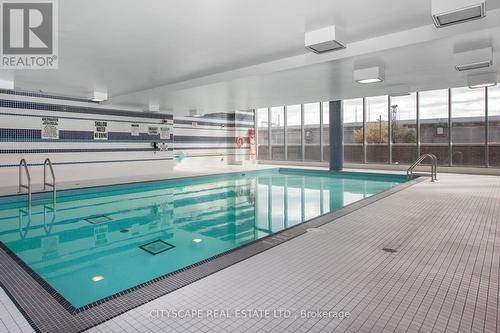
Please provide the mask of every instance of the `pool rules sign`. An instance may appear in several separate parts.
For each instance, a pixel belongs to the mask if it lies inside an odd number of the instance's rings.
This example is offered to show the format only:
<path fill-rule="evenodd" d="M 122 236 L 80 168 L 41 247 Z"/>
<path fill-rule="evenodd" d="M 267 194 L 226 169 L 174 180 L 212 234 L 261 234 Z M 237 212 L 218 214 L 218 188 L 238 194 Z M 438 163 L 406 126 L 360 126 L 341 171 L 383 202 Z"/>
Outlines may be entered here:
<path fill-rule="evenodd" d="M 108 140 L 108 123 L 105 121 L 95 121 L 94 138 L 94 140 Z"/>
<path fill-rule="evenodd" d="M 59 120 L 58 118 L 48 117 L 44 117 L 42 118 L 41 139 L 59 139 L 59 129 L 58 131 L 59 124 Z"/>

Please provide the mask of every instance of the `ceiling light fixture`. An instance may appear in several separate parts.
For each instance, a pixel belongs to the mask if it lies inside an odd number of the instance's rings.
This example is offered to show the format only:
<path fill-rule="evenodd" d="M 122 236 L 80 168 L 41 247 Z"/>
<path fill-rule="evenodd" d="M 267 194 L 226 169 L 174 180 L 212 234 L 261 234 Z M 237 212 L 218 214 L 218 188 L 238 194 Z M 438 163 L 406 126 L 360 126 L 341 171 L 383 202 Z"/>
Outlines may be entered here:
<path fill-rule="evenodd" d="M 354 80 L 360 84 L 364 84 L 375 83 L 384 81 L 385 77 L 384 71 L 383 67 L 377 66 L 376 67 L 372 67 L 354 70 Z"/>
<path fill-rule="evenodd" d="M 189 113 L 190 117 L 196 117 L 196 118 L 204 116 L 202 115 L 204 114 L 197 112 L 199 111 L 195 109 L 191 109 L 190 111 L 189 109 Z"/>
<path fill-rule="evenodd" d="M 5 78 L 0 78 L 0 89 L 13 90 L 14 88 L 14 81 L 13 79 Z"/>
<path fill-rule="evenodd" d="M 332 51 L 346 48 L 346 44 L 344 42 L 343 33 L 334 25 L 311 31 L 305 33 L 305 47 L 309 50 L 315 53 L 319 54 Z"/>
<path fill-rule="evenodd" d="M 482 18 L 486 16 L 486 0 L 432 0 L 432 6 L 431 8 L 432 16 L 435 26 L 439 28 Z"/>
<path fill-rule="evenodd" d="M 493 51 L 492 47 L 485 47 L 485 48 L 470 50 L 468 51 L 455 53 L 455 69 L 458 71 L 464 71 L 491 67 L 493 63 Z"/>
<path fill-rule="evenodd" d="M 412 95 L 408 92 L 400 92 L 398 93 L 392 93 L 391 92 L 390 97 L 399 97 Z"/>
<path fill-rule="evenodd" d="M 160 106 L 159 102 L 155 101 L 150 101 L 147 106 L 145 106 L 143 110 L 146 112 L 159 112 L 160 110 Z"/>
<path fill-rule="evenodd" d="M 497 84 L 497 74 L 495 73 L 481 73 L 483 74 L 471 75 L 468 78 L 468 86 L 472 89 L 489 87 L 496 86 Z"/>
<path fill-rule="evenodd" d="M 107 90 L 108 89 L 102 88 L 99 89 L 95 88 L 92 96 L 90 99 L 90 101 L 100 103 L 98 102 L 102 102 L 108 99 L 108 95 Z"/>

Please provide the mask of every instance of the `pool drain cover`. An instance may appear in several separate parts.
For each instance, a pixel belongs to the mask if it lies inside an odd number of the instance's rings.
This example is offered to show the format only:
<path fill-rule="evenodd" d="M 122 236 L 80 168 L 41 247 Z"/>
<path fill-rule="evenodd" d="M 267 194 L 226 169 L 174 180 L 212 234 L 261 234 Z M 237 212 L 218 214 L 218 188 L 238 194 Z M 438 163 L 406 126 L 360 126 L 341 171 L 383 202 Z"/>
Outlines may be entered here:
<path fill-rule="evenodd" d="M 157 240 L 152 242 L 139 246 L 141 249 L 153 255 L 156 255 L 171 249 L 175 247 L 174 245 L 168 243 L 161 240 Z"/>
<path fill-rule="evenodd" d="M 95 216 L 83 219 L 86 221 L 92 224 L 99 224 L 110 221 L 113 219 L 107 216 L 102 215 L 100 216 Z"/>
<path fill-rule="evenodd" d="M 396 249 L 384 247 L 382 250 L 389 253 L 396 253 L 397 251 Z"/>

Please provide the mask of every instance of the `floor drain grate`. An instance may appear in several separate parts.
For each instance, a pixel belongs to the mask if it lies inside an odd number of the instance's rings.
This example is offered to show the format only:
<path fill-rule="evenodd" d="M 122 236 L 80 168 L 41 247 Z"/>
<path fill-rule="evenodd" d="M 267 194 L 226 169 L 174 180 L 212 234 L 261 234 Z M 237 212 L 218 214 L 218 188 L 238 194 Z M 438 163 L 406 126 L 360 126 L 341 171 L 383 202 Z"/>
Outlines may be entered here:
<path fill-rule="evenodd" d="M 107 222 L 112 220 L 113 219 L 107 216 L 102 215 L 100 216 L 95 216 L 83 219 L 86 221 L 92 224 L 99 224 Z"/>
<path fill-rule="evenodd" d="M 174 245 L 168 243 L 161 240 L 157 240 L 152 242 L 139 246 L 141 249 L 153 255 L 156 255 L 171 249 L 175 247 Z"/>
<path fill-rule="evenodd" d="M 392 248 L 384 247 L 382 250 L 389 253 L 396 253 L 397 251 L 397 250 Z"/>

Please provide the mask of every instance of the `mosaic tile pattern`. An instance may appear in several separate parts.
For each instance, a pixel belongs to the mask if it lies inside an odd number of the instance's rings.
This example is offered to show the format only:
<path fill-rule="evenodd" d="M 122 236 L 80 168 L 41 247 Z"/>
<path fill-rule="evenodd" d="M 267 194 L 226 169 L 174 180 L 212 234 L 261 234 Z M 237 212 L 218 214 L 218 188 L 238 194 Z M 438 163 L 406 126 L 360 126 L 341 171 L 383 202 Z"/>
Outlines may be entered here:
<path fill-rule="evenodd" d="M 137 112 L 125 110 L 99 108 L 87 103 L 77 100 L 21 92 L 17 95 L 40 98 L 41 102 L 10 100 L 5 97 L 0 99 L 0 153 L 6 157 L 0 163 L 0 168 L 15 168 L 21 158 L 27 158 L 30 165 L 39 165 L 46 157 L 50 157 L 54 164 L 97 163 L 104 163 L 128 161 L 139 162 L 147 160 L 163 161 L 167 159 L 173 160 L 181 152 L 187 157 L 220 157 L 239 156 L 246 157 L 248 153 L 248 129 L 253 127 L 253 111 L 222 112 L 206 114 L 202 117 L 179 117 L 174 120 L 172 114 Z M 42 136 L 43 120 L 49 118 L 58 119 L 58 138 L 49 138 Z M 95 140 L 96 121 L 107 122 L 107 140 Z M 169 139 L 162 138 L 159 133 L 149 132 L 149 127 L 171 127 L 171 135 Z M 235 138 L 239 136 L 243 136 L 245 145 L 237 149 Z M 166 144 L 166 150 L 158 151 L 152 143 Z M 131 124 L 139 125 L 139 133 L 131 134 Z M 46 103 L 47 98 L 53 98 L 55 103 Z"/>

